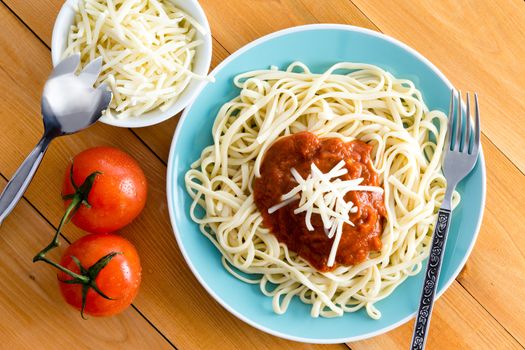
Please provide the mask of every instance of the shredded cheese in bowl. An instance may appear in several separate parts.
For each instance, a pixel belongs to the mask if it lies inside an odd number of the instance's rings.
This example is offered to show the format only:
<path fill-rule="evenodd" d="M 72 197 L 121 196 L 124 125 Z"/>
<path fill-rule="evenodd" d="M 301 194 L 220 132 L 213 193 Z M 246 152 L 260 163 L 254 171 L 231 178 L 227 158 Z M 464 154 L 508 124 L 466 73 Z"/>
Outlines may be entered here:
<path fill-rule="evenodd" d="M 62 56 L 66 57 L 74 53 L 80 53 L 82 66 L 99 56 L 103 57 L 102 72 L 95 85 L 106 82 L 113 92 L 113 98 L 109 108 L 105 113 L 106 117 L 122 119 L 139 116 L 156 109 L 164 111 L 170 107 L 193 79 L 203 80 L 212 78 L 196 74 L 192 70 L 194 63 L 196 47 L 202 44 L 202 40 L 197 39 L 197 31 L 205 35 L 206 30 L 194 19 L 167 0 L 79 0 L 77 4 L 75 20 L 68 34 L 67 47 Z"/>

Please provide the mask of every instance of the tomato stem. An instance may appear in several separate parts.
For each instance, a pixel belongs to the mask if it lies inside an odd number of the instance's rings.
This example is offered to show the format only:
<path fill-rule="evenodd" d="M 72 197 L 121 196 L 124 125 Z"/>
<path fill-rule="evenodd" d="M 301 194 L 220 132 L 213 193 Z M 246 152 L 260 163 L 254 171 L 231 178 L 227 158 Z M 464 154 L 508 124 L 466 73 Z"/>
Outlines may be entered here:
<path fill-rule="evenodd" d="M 84 283 L 88 283 L 90 282 L 90 278 L 89 277 L 77 274 L 72 271 L 53 261 L 49 259 L 44 256 L 40 256 L 37 261 L 43 261 L 53 266 L 59 270 L 67 274 L 75 279 Z"/>
<path fill-rule="evenodd" d="M 59 246 L 59 237 L 63 226 L 68 220 L 72 212 L 76 211 L 81 204 L 82 200 L 80 196 L 75 195 L 71 202 L 67 208 L 58 226 L 52 241 L 41 251 L 33 258 L 33 262 L 44 260 L 46 253 L 55 248 Z"/>
<path fill-rule="evenodd" d="M 75 256 L 71 256 L 72 259 L 79 268 L 80 274 L 76 273 L 57 263 L 47 258 L 46 254 L 53 249 L 59 246 L 59 238 L 63 227 L 72 217 L 75 213 L 82 205 L 90 207 L 88 200 L 89 193 L 93 185 L 95 178 L 102 172 L 96 171 L 90 174 L 80 186 L 76 185 L 73 178 L 73 163 L 70 170 L 70 180 L 75 192 L 71 194 L 63 195 L 63 199 L 71 200 L 57 228 L 52 241 L 33 258 L 33 262 L 42 261 L 52 266 L 73 278 L 59 282 L 70 284 L 80 284 L 82 288 L 82 300 L 81 315 L 84 320 L 84 312 L 88 290 L 92 289 L 105 299 L 114 300 L 102 292 L 98 287 L 96 283 L 96 279 L 101 270 L 110 262 L 115 255 L 123 253 L 119 252 L 112 252 L 100 258 L 97 262 L 87 269 L 81 265 L 80 261 Z"/>

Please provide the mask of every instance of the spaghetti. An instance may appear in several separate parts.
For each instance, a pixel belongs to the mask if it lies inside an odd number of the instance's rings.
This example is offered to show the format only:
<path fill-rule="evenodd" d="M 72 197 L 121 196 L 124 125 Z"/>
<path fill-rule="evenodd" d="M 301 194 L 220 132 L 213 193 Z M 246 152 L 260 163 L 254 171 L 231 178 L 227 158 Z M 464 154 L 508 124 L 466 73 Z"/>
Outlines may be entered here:
<path fill-rule="evenodd" d="M 224 267 L 242 281 L 259 285 L 264 294 L 273 298 L 273 309 L 277 314 L 285 313 L 294 296 L 311 305 L 311 316 L 335 317 L 364 308 L 371 318 L 378 319 L 382 314 L 373 304 L 392 293 L 407 277 L 417 274 L 422 269 L 422 262 L 428 255 L 436 214 L 445 191 L 446 181 L 440 170 L 447 118 L 442 112 L 428 110 L 413 82 L 395 77 L 377 66 L 345 62 L 337 63 L 322 74 L 313 74 L 304 63 L 294 62 L 284 72 L 275 68 L 248 72 L 235 77 L 234 83 L 240 90 L 239 96 L 224 104 L 219 111 L 212 130 L 214 143 L 203 150 L 200 159 L 195 162 L 185 176 L 187 190 L 193 199 L 190 216 L 221 253 Z M 253 188 L 254 179 L 261 176 L 260 167 L 266 152 L 277 139 L 307 130 L 321 139 L 337 138 L 345 142 L 360 140 L 371 146 L 371 163 L 384 190 L 384 202 L 387 214 L 381 237 L 381 250 L 370 253 L 366 260 L 351 266 L 338 265 L 333 271 L 320 272 L 278 240 L 263 223 L 263 218 L 254 201 Z M 197 215 L 197 207 L 204 209 L 204 216 Z M 459 203 L 459 195 L 454 193 L 454 204 Z"/>

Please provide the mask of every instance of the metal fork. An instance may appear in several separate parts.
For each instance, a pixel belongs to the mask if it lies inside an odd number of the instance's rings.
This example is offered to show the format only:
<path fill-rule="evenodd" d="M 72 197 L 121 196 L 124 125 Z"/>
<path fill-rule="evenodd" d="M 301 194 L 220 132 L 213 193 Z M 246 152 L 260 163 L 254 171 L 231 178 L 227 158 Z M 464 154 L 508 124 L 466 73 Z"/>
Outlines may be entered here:
<path fill-rule="evenodd" d="M 471 128 L 470 105 L 470 97 L 468 92 L 466 96 L 466 115 L 464 115 L 462 109 L 461 92 L 458 92 L 458 106 L 456 114 L 454 108 L 455 92 L 453 88 L 451 94 L 447 135 L 447 140 L 444 147 L 444 153 L 443 172 L 447 182 L 446 192 L 440 209 L 439 209 L 437 222 L 435 227 L 419 306 L 415 323 L 411 345 L 412 350 L 425 348 L 432 310 L 448 233 L 451 220 L 451 204 L 452 194 L 457 184 L 471 172 L 477 161 L 480 148 L 480 120 L 477 94 L 474 94 L 475 108 L 474 114 L 475 122 L 473 133 Z"/>

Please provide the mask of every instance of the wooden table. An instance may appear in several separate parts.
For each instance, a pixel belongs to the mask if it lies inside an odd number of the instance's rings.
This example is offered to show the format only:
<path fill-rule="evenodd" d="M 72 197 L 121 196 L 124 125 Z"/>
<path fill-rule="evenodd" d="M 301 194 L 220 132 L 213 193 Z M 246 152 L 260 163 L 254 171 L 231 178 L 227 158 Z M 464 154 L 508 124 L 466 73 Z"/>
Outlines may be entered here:
<path fill-rule="evenodd" d="M 241 322 L 218 305 L 203 289 L 186 266 L 175 241 L 169 221 L 165 193 L 166 165 L 170 143 L 178 117 L 156 126 L 131 130 L 99 124 L 80 134 L 57 140 L 51 147 L 24 198 L 0 229 L 0 348 L 125 349 L 347 349 L 407 349 L 411 334 L 412 322 L 373 339 L 340 345 L 307 345 L 284 340 L 263 333 Z M 487 200 L 483 223 L 477 243 L 464 271 L 436 304 L 428 349 L 521 349 L 525 344 L 525 161 L 525 99 L 522 91 L 525 84 L 525 3 L 519 0 L 496 1 L 464 0 L 442 1 L 338 0 L 202 0 L 214 37 L 213 66 L 246 43 L 275 30 L 302 24 L 324 22 L 352 24 L 383 32 L 403 41 L 425 55 L 445 73 L 456 87 L 480 93 L 483 131 L 482 141 L 487 165 Z M 121 232 L 138 247 L 143 263 L 143 284 L 133 307 L 116 317 L 83 321 L 74 310 L 66 306 L 59 294 L 54 270 L 43 264 L 32 264 L 31 258 L 50 238 L 63 212 L 63 205 L 59 195 L 63 173 L 68 160 L 81 150 L 98 145 L 115 145 L 134 155 L 142 165 L 149 180 L 150 190 L 147 207 L 138 220 Z M 9 179 L 39 138 L 42 131 L 40 112 L 40 93 L 51 67 L 49 47 L 54 20 L 63 0 L 1 0 L 0 9 L 0 188 Z M 73 241 L 84 233 L 69 224 L 64 231 L 64 240 Z"/>

